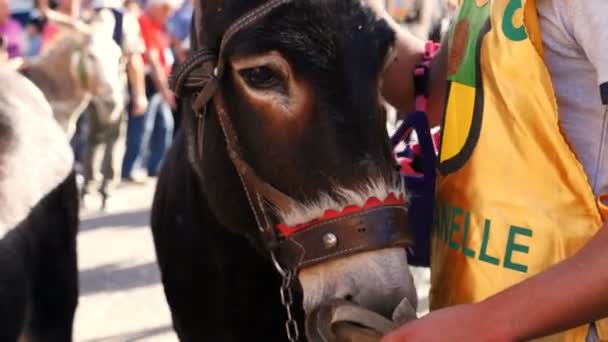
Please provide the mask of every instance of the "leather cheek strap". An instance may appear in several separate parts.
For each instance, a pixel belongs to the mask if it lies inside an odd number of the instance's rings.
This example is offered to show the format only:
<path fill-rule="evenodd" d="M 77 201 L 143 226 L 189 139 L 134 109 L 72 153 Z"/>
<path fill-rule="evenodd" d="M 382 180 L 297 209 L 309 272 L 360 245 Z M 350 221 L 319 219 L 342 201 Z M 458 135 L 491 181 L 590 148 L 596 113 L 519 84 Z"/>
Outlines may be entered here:
<path fill-rule="evenodd" d="M 329 260 L 367 251 L 399 246 L 403 247 L 413 245 L 407 213 L 407 209 L 403 206 L 383 206 L 344 216 L 317 224 L 287 237 L 279 243 L 276 253 L 278 259 L 286 268 L 299 269 L 317 264 Z"/>

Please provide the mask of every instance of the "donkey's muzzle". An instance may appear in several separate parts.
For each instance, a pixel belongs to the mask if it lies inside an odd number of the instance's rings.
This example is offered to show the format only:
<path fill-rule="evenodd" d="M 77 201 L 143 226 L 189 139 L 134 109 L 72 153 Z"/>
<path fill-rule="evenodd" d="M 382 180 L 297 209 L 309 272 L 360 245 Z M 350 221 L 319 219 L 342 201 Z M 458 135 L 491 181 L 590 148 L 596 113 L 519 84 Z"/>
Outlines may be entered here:
<path fill-rule="evenodd" d="M 374 208 L 338 217 L 327 221 L 323 221 L 287 236 L 277 246 L 275 254 L 280 264 L 289 269 L 300 269 L 318 264 L 327 261 L 363 252 L 393 247 L 405 247 L 413 244 L 406 207 L 402 205 L 389 205 Z"/>

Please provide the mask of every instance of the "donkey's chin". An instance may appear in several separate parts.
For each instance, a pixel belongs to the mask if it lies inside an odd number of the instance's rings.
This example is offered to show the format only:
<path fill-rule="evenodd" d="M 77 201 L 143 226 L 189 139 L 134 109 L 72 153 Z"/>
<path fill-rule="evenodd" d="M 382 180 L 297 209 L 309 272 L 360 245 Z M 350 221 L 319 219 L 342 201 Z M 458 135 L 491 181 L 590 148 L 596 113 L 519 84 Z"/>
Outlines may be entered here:
<path fill-rule="evenodd" d="M 361 253 L 302 269 L 299 274 L 299 279 L 303 289 L 303 305 L 307 314 L 323 303 L 333 299 L 346 299 L 353 302 L 362 307 L 387 317 L 402 320 L 402 316 L 409 316 L 414 315 L 417 304 L 417 298 L 413 278 L 408 268 L 407 255 L 403 248 L 389 248 L 385 249 Z"/>

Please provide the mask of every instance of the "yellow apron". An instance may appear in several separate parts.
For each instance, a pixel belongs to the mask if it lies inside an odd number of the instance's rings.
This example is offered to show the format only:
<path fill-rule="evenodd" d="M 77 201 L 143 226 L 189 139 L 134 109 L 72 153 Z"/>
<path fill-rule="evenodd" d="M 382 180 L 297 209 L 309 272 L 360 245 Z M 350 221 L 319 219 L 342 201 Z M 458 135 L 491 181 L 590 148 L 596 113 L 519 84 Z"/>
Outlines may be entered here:
<path fill-rule="evenodd" d="M 463 0 L 449 35 L 448 91 L 439 159 L 439 171 L 437 183 L 437 201 L 433 230 L 430 301 L 432 309 L 458 304 L 479 302 L 571 256 L 586 244 L 602 225 L 601 206 L 595 197 L 582 166 L 562 134 L 558 125 L 557 106 L 551 79 L 542 57 L 542 44 L 534 0 Z M 587 325 L 547 338 L 542 341 L 584 341 L 588 331 Z M 608 339 L 608 323 L 604 320 L 596 322 L 600 338 Z"/>

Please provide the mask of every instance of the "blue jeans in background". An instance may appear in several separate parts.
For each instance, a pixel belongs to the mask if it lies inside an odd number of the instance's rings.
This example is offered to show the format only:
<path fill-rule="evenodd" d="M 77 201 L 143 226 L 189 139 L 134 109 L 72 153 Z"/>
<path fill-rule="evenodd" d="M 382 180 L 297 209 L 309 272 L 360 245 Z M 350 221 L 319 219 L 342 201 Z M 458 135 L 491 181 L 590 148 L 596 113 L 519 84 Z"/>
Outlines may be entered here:
<path fill-rule="evenodd" d="M 170 107 L 162 98 L 159 94 L 155 94 L 149 100 L 149 105 L 145 114 L 141 116 L 129 115 L 127 130 L 127 137 L 125 154 L 122 166 L 122 178 L 127 179 L 131 177 L 133 172 L 145 165 L 148 175 L 153 176 L 157 175 L 160 170 L 163 159 L 171 145 L 173 136 L 174 124 L 172 112 Z"/>

